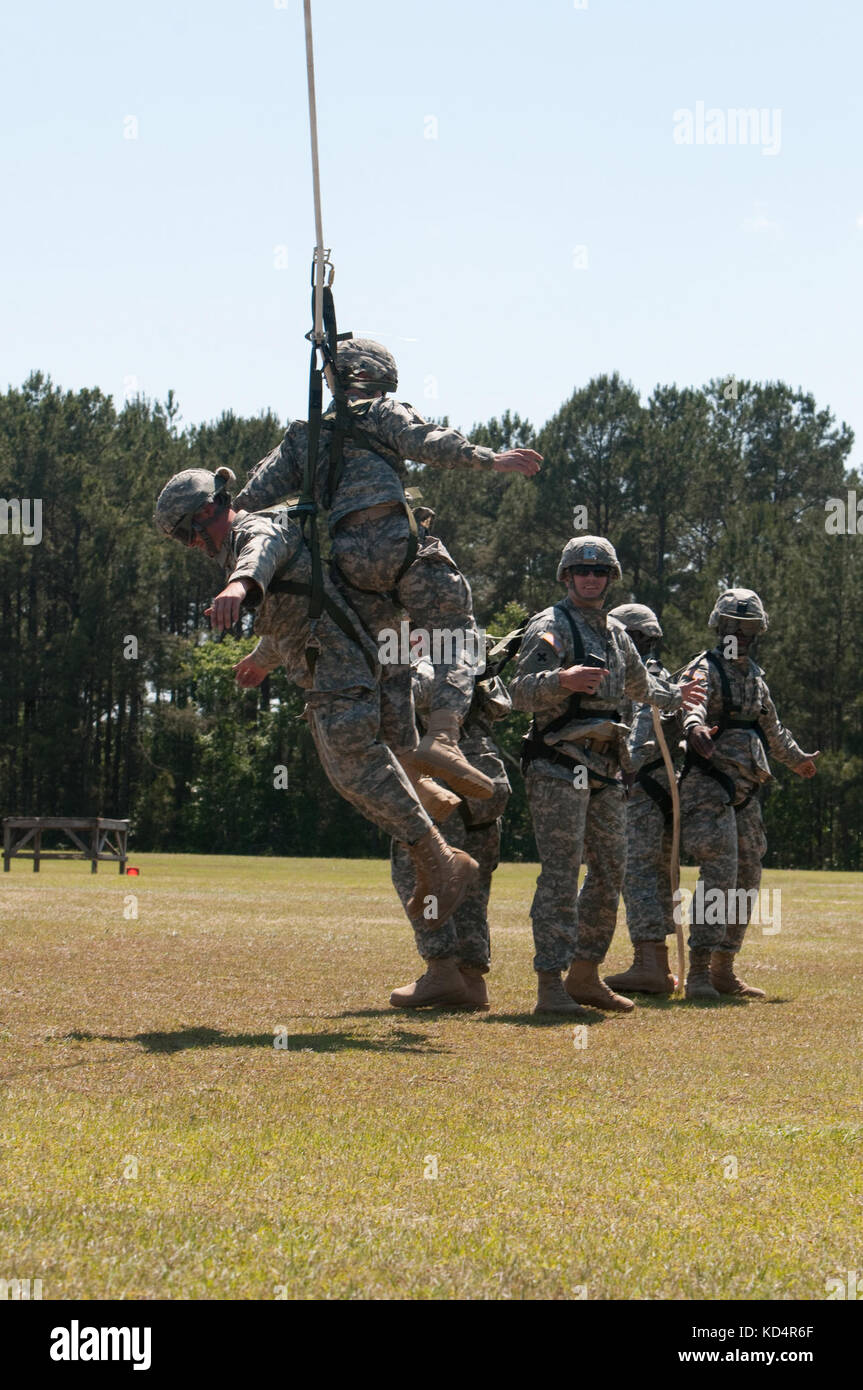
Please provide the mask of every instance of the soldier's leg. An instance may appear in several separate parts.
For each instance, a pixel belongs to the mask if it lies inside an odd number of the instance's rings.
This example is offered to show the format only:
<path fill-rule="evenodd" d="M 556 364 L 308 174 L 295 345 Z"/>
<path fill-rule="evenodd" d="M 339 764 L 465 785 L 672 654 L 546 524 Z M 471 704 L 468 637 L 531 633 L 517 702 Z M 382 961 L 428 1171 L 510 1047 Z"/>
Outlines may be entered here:
<path fill-rule="evenodd" d="M 756 998 L 765 998 L 765 992 L 741 980 L 734 971 L 734 957 L 740 950 L 759 893 L 762 871 L 762 859 L 767 847 L 758 797 L 754 796 L 747 805 L 736 811 L 738 858 L 736 888 L 733 905 L 722 941 L 712 955 L 710 971 L 713 985 L 721 993 Z"/>
<path fill-rule="evenodd" d="M 578 926 L 575 958 L 600 963 L 607 953 L 614 931 L 625 867 L 626 846 L 625 827 L 625 800 L 622 788 L 608 787 L 589 796 L 586 820 L 583 855 L 587 873 L 578 898 Z"/>
<path fill-rule="evenodd" d="M 625 801 L 622 787 L 606 787 L 601 791 L 591 795 L 587 812 L 583 855 L 587 873 L 578 900 L 578 930 L 574 957 L 565 983 L 567 992 L 579 1003 L 622 1012 L 631 1011 L 634 1006 L 631 1000 L 615 993 L 598 976 L 598 965 L 605 957 L 613 935 L 624 873 L 626 848 L 625 823 Z"/>
<path fill-rule="evenodd" d="M 473 860 L 461 851 L 451 851 L 420 804 L 404 772 L 391 750 L 377 739 L 379 714 L 377 686 L 370 688 L 358 687 L 336 692 L 312 692 L 306 705 L 308 720 L 324 770 L 337 791 L 371 821 L 391 836 L 406 843 L 417 875 L 415 894 L 407 908 L 412 922 L 419 917 L 428 918 L 430 927 L 440 929 L 474 884 L 479 869 Z"/>
<path fill-rule="evenodd" d="M 626 805 L 626 863 L 623 886 L 628 931 L 633 944 L 644 941 L 663 941 L 672 923 L 668 856 L 670 847 L 661 810 L 646 794 L 637 791 Z"/>
<path fill-rule="evenodd" d="M 666 994 L 673 992 L 675 981 L 669 967 L 665 937 L 669 930 L 674 931 L 670 873 L 671 837 L 660 809 L 641 789 L 635 789 L 626 805 L 626 864 L 623 886 L 628 932 L 633 945 L 634 960 L 628 970 L 605 978 L 605 983 L 615 991 Z"/>
<path fill-rule="evenodd" d="M 415 560 L 399 580 L 399 573 L 408 552 L 409 524 L 403 513 L 391 513 L 381 518 L 340 526 L 333 538 L 334 577 L 382 651 L 382 724 L 415 785 L 420 775 L 439 776 L 460 795 L 491 796 L 494 788 L 488 778 L 471 767 L 458 749 L 458 731 L 472 700 L 478 653 L 484 658 L 474 621 L 469 585 L 438 540 L 422 541 Z M 405 615 L 397 605 L 405 609 L 412 627 L 425 631 L 435 672 L 429 727 L 419 752 L 408 666 L 392 659 L 378 639 L 385 629 L 391 634 L 390 646 L 401 656 L 400 624 Z"/>
<path fill-rule="evenodd" d="M 478 667 L 483 668 L 485 655 L 475 621 L 470 585 L 441 541 L 434 536 L 420 542 L 416 560 L 398 583 L 399 599 L 410 614 L 412 628 L 425 632 L 432 649 L 424 654 L 434 667 L 434 681 L 430 702 L 430 711 L 445 710 L 454 713 L 461 727 L 470 707 Z"/>
<path fill-rule="evenodd" d="M 355 688 L 337 692 L 312 692 L 307 703 L 308 720 L 322 765 L 334 788 L 368 819 L 392 837 L 410 844 L 416 843 L 432 828 L 430 819 L 423 810 L 403 770 L 388 746 L 379 741 L 379 698 L 377 688 Z"/>
<path fill-rule="evenodd" d="M 541 867 L 531 908 L 535 955 L 533 963 L 538 982 L 538 996 L 534 1013 L 584 1017 L 583 1012 L 567 992 L 559 975 L 573 959 L 577 942 L 578 878 L 582 855 L 589 794 L 587 788 L 574 787 L 571 780 L 542 775 L 532 764 L 526 773 L 525 785 Z"/>
<path fill-rule="evenodd" d="M 690 966 L 686 982 L 687 998 L 719 998 L 711 982 L 709 969 L 711 954 L 720 944 L 725 934 L 729 890 L 735 885 L 737 876 L 737 839 L 735 814 L 722 787 L 712 779 L 693 768 L 681 782 L 680 793 L 682 843 L 685 855 L 701 867 L 690 909 L 690 932 L 689 936 Z"/>

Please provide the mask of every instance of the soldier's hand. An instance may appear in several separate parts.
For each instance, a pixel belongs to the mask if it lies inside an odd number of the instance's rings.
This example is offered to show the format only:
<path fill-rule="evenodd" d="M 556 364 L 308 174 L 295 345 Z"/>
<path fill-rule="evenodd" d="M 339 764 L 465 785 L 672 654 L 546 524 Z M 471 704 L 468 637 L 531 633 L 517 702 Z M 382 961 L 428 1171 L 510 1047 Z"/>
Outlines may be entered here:
<path fill-rule="evenodd" d="M 817 768 L 814 760 L 821 755 L 819 750 L 807 756 L 806 760 L 796 766 L 793 770 L 797 775 L 807 779 L 815 776 L 817 772 Z"/>
<path fill-rule="evenodd" d="M 527 477 L 533 476 L 540 471 L 543 456 L 530 449 L 521 448 L 502 452 L 497 454 L 493 465 L 494 471 L 509 472 L 518 472 Z"/>
<path fill-rule="evenodd" d="M 241 605 L 246 595 L 248 586 L 245 580 L 237 580 L 229 583 L 212 601 L 212 605 L 205 610 L 205 615 L 210 617 L 212 629 L 220 630 L 227 630 L 234 626 L 239 618 Z"/>
<path fill-rule="evenodd" d="M 244 688 L 251 688 L 260 685 L 268 673 L 267 669 L 260 666 L 254 661 L 250 653 L 232 667 L 237 683 Z"/>
<path fill-rule="evenodd" d="M 704 684 L 699 678 L 680 682 L 679 687 L 682 697 L 683 708 L 690 709 L 696 707 L 704 700 Z"/>
<path fill-rule="evenodd" d="M 693 751 L 702 757 L 708 759 L 713 756 L 714 748 L 712 739 L 718 732 L 718 726 L 709 727 L 701 724 L 690 729 L 687 736 L 689 744 Z"/>
<path fill-rule="evenodd" d="M 559 671 L 559 683 L 565 689 L 594 695 L 602 679 L 610 673 L 606 668 L 580 665 L 576 665 Z"/>

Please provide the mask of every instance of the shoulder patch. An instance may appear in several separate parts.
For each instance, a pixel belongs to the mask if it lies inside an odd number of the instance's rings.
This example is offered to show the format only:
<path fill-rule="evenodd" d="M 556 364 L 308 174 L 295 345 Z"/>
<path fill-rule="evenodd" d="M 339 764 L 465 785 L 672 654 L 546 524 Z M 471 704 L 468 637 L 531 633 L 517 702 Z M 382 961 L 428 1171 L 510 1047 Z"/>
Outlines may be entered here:
<path fill-rule="evenodd" d="M 541 640 L 549 644 L 558 656 L 562 656 L 564 651 L 563 643 L 556 633 L 552 629 L 541 633 Z"/>

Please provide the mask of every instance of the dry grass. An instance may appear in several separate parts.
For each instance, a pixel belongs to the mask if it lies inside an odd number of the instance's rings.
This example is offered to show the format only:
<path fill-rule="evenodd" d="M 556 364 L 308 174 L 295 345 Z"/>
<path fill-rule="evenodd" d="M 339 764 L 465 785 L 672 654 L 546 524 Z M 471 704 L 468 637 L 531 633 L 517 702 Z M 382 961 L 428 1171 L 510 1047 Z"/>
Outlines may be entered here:
<path fill-rule="evenodd" d="M 44 1297 L 221 1298 L 323 1297 L 504 1298 L 615 1298 L 824 1298 L 826 1278 L 860 1266 L 863 1186 L 860 1090 L 863 878 L 854 875 L 773 873 L 765 884 L 782 888 L 783 932 L 768 938 L 753 928 L 744 956 L 747 975 L 769 991 L 767 1004 L 648 1002 L 627 1018 L 598 1018 L 580 1051 L 567 1024 L 534 1020 L 528 909 L 536 868 L 504 865 L 496 877 L 491 1015 L 397 1014 L 387 1004 L 389 990 L 418 974 L 411 936 L 381 863 L 141 856 L 138 881 L 76 863 L 47 863 L 38 878 L 21 862 L 2 883 L 0 1218 L 4 1278 L 42 1278 Z M 629 956 L 622 921 L 607 966 L 617 969 Z M 124 919 L 124 898 L 138 894 L 138 919 Z M 272 1046 L 279 1026 L 289 1029 L 288 1051 Z M 437 1155 L 438 1178 L 425 1178 L 428 1155 Z"/>

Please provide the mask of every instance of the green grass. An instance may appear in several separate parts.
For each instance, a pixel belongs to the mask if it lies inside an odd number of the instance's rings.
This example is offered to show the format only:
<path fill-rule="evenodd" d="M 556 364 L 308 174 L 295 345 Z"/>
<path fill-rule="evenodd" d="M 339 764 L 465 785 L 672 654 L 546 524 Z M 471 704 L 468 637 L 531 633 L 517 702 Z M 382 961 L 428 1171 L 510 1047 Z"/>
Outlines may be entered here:
<path fill-rule="evenodd" d="M 860 1105 L 863 876 L 772 872 L 764 886 L 782 888 L 782 932 L 770 937 L 753 927 L 742 958 L 745 975 L 768 991 L 767 1003 L 646 1002 L 628 1017 L 597 1016 L 584 1051 L 574 1048 L 572 1026 L 531 1018 L 535 990 L 528 911 L 536 867 L 504 864 L 494 880 L 491 1014 L 395 1013 L 388 992 L 419 974 L 412 938 L 381 863 L 141 855 L 137 881 L 78 863 L 46 863 L 38 877 L 21 861 L 2 879 L 0 929 L 0 1278 L 42 1278 L 44 1298 L 272 1298 L 282 1289 L 288 1297 L 537 1298 L 640 1298 L 825 1298 L 825 1279 L 862 1266 L 863 1122 Z M 622 916 L 606 967 L 616 970 L 630 958 Z M 124 919 L 124 896 L 138 894 L 138 919 Z M 289 1050 L 274 1050 L 274 1030 L 288 1028 Z M 425 1178 L 426 1155 L 437 1155 L 438 1178 Z"/>

